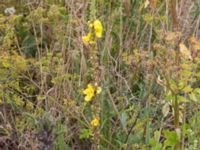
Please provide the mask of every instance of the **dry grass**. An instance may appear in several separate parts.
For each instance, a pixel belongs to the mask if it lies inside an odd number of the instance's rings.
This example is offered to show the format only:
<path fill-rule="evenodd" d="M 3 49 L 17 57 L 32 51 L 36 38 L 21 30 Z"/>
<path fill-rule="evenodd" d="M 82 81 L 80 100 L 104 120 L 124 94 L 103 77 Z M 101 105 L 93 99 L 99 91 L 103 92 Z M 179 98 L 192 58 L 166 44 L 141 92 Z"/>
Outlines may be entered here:
<path fill-rule="evenodd" d="M 16 7 L 16 13 L 7 15 L 2 11 L 0 15 L 0 95 L 1 99 L 0 112 L 0 148 L 5 149 L 55 150 L 74 149 L 86 150 L 91 149 L 97 150 L 124 149 L 130 150 L 145 149 L 162 150 L 167 149 L 186 150 L 199 149 L 200 130 L 198 126 L 199 102 L 200 91 L 199 82 L 200 75 L 199 70 L 200 58 L 199 60 L 200 40 L 199 30 L 200 14 L 199 10 L 200 4 L 198 0 L 186 0 L 172 1 L 151 0 L 148 5 L 148 0 L 91 0 L 58 0 L 26 1 L 0 1 L 0 8 L 5 9 L 12 6 Z M 103 33 L 101 38 L 96 37 L 95 30 L 89 27 L 88 21 L 93 22 L 97 19 L 101 21 L 103 28 Z M 82 92 L 87 88 L 88 84 L 92 85 L 92 97 L 89 102 L 84 101 L 86 95 Z M 92 32 L 95 44 L 84 43 L 82 39 L 88 32 Z M 97 95 L 97 89 L 101 87 L 101 93 Z M 96 121 L 91 124 L 91 120 Z"/>

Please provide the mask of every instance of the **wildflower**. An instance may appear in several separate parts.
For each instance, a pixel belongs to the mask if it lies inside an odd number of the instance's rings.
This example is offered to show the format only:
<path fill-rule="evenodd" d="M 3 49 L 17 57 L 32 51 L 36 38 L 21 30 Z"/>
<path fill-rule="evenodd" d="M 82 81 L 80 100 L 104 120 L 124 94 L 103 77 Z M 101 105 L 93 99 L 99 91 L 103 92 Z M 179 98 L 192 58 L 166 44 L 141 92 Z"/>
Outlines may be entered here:
<path fill-rule="evenodd" d="M 103 29 L 101 22 L 99 20 L 95 20 L 93 24 L 95 32 L 96 37 L 101 38 L 102 37 L 102 33 Z"/>
<path fill-rule="evenodd" d="M 84 43 L 95 44 L 95 41 L 92 40 L 92 33 L 88 33 L 87 35 L 82 37 L 82 39 Z"/>
<path fill-rule="evenodd" d="M 90 84 L 88 84 L 87 88 L 82 92 L 85 94 L 85 98 L 84 98 L 86 102 L 92 101 L 90 100 L 95 96 L 95 92 L 94 87 Z"/>
<path fill-rule="evenodd" d="M 96 93 L 99 94 L 100 94 L 102 90 L 101 86 L 100 88 L 96 82 L 95 85 Z"/>
<path fill-rule="evenodd" d="M 90 123 L 91 126 L 96 127 L 100 125 L 100 119 L 98 118 L 94 118 Z"/>
<path fill-rule="evenodd" d="M 87 22 L 90 28 L 93 28 L 94 24 L 90 21 Z"/>
<path fill-rule="evenodd" d="M 87 35 L 82 37 L 82 40 L 86 43 L 87 43 L 91 40 L 92 36 L 92 35 L 93 34 L 89 33 Z"/>
<path fill-rule="evenodd" d="M 91 44 L 95 44 L 95 37 L 100 38 L 102 37 L 103 28 L 101 22 L 99 20 L 95 20 L 92 24 L 90 21 L 88 22 L 89 26 L 92 30 L 92 32 L 90 32 L 85 36 L 82 37 L 83 42 L 87 44 L 87 43 Z"/>

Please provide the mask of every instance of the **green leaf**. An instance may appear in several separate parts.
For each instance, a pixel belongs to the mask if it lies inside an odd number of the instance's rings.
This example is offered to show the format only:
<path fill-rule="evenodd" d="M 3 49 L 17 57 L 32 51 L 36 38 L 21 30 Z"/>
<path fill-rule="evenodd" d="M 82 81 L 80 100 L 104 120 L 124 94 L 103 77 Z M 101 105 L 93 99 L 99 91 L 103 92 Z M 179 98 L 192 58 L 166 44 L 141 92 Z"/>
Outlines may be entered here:
<path fill-rule="evenodd" d="M 164 146 L 165 148 L 169 146 L 170 147 L 173 149 L 176 144 L 178 144 L 179 140 L 177 133 L 173 131 L 165 130 L 163 132 L 166 139 L 164 142 Z"/>
<path fill-rule="evenodd" d="M 152 149 L 155 150 L 162 150 L 162 144 L 159 142 L 160 138 L 160 132 L 159 131 L 155 131 L 154 133 L 154 137 L 150 139 L 150 144 Z"/>
<path fill-rule="evenodd" d="M 194 89 L 190 86 L 185 86 L 187 87 L 184 87 L 183 91 L 186 93 L 188 93 L 192 91 Z"/>
<path fill-rule="evenodd" d="M 181 102 L 188 102 L 188 98 L 187 100 L 184 96 L 178 96 L 178 101 Z"/>
<path fill-rule="evenodd" d="M 190 93 L 192 94 L 189 94 L 189 97 L 192 101 L 197 102 L 198 100 L 195 94 L 194 93 Z"/>
<path fill-rule="evenodd" d="M 126 112 L 123 112 L 121 115 L 121 121 L 124 128 L 126 128 L 128 116 Z"/>
<path fill-rule="evenodd" d="M 88 137 L 92 136 L 92 131 L 89 129 L 84 129 L 86 128 L 80 130 L 79 138 L 81 139 L 90 138 Z"/>
<path fill-rule="evenodd" d="M 25 56 L 28 57 L 35 57 L 37 49 L 36 51 L 36 44 L 35 37 L 33 36 L 28 36 L 23 40 L 22 45 L 23 49 L 22 50 Z"/>
<path fill-rule="evenodd" d="M 148 121 L 146 127 L 146 137 L 145 142 L 148 146 L 149 145 L 150 139 L 150 123 L 151 125 L 150 121 Z"/>
<path fill-rule="evenodd" d="M 170 110 L 170 105 L 167 103 L 165 103 L 165 104 L 162 108 L 163 117 L 166 117 L 168 114 Z"/>

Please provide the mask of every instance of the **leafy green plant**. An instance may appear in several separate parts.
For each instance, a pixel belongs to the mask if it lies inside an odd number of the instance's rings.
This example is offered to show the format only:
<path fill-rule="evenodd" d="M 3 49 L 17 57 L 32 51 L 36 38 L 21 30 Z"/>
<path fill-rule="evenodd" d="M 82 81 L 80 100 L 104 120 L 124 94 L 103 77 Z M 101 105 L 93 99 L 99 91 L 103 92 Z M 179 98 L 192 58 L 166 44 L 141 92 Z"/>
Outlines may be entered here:
<path fill-rule="evenodd" d="M 199 56 L 200 47 L 198 14 L 200 5 L 198 0 L 191 1 L 183 0 L 179 1 L 143 0 L 121 0 L 109 1 L 103 0 L 83 1 L 79 0 L 69 1 L 52 0 L 30 1 L 9 1 L 1 1 L 0 26 L 0 114 L 1 136 L 17 143 L 23 149 L 35 149 L 39 148 L 56 149 L 151 149 L 159 150 L 170 149 L 178 150 L 182 149 L 199 149 L 200 130 L 198 126 L 200 88 L 199 83 L 200 79 Z M 5 9 L 9 10 L 10 6 L 17 10 L 13 14 L 3 13 Z M 6 149 L 17 149 L 12 147 Z"/>

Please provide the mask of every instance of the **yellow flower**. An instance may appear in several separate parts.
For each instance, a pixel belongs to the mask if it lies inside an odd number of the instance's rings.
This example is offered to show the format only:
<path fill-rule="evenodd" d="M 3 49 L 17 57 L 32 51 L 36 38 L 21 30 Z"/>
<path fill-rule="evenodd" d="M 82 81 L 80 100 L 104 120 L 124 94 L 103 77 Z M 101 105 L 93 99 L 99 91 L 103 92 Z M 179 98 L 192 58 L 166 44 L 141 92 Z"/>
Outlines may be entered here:
<path fill-rule="evenodd" d="M 92 35 L 93 34 L 89 33 L 87 35 L 82 37 L 83 42 L 88 43 L 89 43 L 92 37 Z"/>
<path fill-rule="evenodd" d="M 97 38 L 101 38 L 102 36 L 103 28 L 101 22 L 99 20 L 95 20 L 93 24 L 95 32 L 95 34 Z"/>
<path fill-rule="evenodd" d="M 95 44 L 95 41 L 92 40 L 92 33 L 88 33 L 87 35 L 82 37 L 82 39 L 84 43 Z"/>
<path fill-rule="evenodd" d="M 92 21 L 89 21 L 87 22 L 90 28 L 94 28 L 93 27 L 94 24 L 90 22 Z"/>
<path fill-rule="evenodd" d="M 99 94 L 101 93 L 102 89 L 103 88 L 99 87 L 97 83 L 93 84 L 95 85 L 96 93 Z"/>
<path fill-rule="evenodd" d="M 95 96 L 95 92 L 94 87 L 90 84 L 88 84 L 87 89 L 86 89 L 82 92 L 85 94 L 85 98 L 84 98 L 86 102 L 92 101 L 90 100 Z"/>
<path fill-rule="evenodd" d="M 94 118 L 90 123 L 90 125 L 96 127 L 100 125 L 100 119 L 98 118 Z"/>
<path fill-rule="evenodd" d="M 91 28 L 93 28 L 94 24 L 90 23 L 89 26 Z"/>

